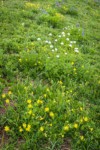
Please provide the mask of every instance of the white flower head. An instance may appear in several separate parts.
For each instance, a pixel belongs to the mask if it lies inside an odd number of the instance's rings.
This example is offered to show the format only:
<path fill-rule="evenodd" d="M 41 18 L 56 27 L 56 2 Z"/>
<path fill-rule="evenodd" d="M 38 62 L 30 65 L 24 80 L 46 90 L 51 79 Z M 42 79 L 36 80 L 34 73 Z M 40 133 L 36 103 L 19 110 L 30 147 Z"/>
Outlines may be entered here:
<path fill-rule="evenodd" d="M 55 56 L 58 58 L 61 56 L 57 55 Z"/>
<path fill-rule="evenodd" d="M 42 40 L 40 39 L 42 38 L 37 38 L 38 41 Z"/>
<path fill-rule="evenodd" d="M 69 41 L 69 38 L 66 38 L 67 41 Z"/>
<path fill-rule="evenodd" d="M 65 35 L 65 32 L 62 32 L 62 35 Z"/>
<path fill-rule="evenodd" d="M 78 49 L 74 50 L 76 49 L 73 50 L 77 53 L 79 53 L 79 50 Z"/>
<path fill-rule="evenodd" d="M 53 48 L 55 46 L 51 45 L 50 44 L 50 48 Z"/>
<path fill-rule="evenodd" d="M 59 44 L 64 45 L 64 43 L 62 42 Z"/>
<path fill-rule="evenodd" d="M 52 49 L 52 52 L 54 52 L 54 49 Z"/>
<path fill-rule="evenodd" d="M 72 47 L 72 44 L 69 44 L 70 47 Z"/>
<path fill-rule="evenodd" d="M 57 36 L 60 38 L 61 38 L 61 35 Z"/>
<path fill-rule="evenodd" d="M 55 52 L 56 51 L 59 49 L 55 48 Z"/>
<path fill-rule="evenodd" d="M 70 36 L 70 33 L 67 33 L 68 36 Z"/>
<path fill-rule="evenodd" d="M 67 55 L 67 53 L 64 54 Z"/>
<path fill-rule="evenodd" d="M 55 39 L 55 43 L 56 42 L 59 40 Z"/>
<path fill-rule="evenodd" d="M 52 33 L 49 33 L 49 36 L 52 36 Z"/>
<path fill-rule="evenodd" d="M 48 44 L 51 44 L 51 41 L 48 41 Z"/>
<path fill-rule="evenodd" d="M 50 41 L 46 40 L 45 43 L 48 43 Z"/>

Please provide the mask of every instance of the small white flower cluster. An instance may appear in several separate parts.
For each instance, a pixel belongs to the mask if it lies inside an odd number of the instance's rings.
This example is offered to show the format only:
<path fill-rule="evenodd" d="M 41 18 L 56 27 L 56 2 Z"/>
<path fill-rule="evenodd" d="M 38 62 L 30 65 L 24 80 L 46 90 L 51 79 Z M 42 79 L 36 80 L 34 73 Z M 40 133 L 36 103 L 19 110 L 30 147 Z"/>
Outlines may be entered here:
<path fill-rule="evenodd" d="M 78 48 L 74 48 L 74 52 L 79 53 L 79 52 Z"/>

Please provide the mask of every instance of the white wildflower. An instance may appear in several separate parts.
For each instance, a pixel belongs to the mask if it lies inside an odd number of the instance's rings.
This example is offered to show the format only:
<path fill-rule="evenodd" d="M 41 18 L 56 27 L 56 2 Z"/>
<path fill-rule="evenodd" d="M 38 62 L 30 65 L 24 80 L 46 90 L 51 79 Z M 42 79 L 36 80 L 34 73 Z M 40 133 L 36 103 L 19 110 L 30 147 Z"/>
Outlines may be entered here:
<path fill-rule="evenodd" d="M 69 41 L 69 38 L 66 38 L 67 41 Z"/>
<path fill-rule="evenodd" d="M 50 48 L 53 48 L 55 46 L 51 45 L 50 44 Z"/>
<path fill-rule="evenodd" d="M 59 55 L 56 55 L 57 58 L 59 58 Z"/>
<path fill-rule="evenodd" d="M 59 40 L 55 39 L 55 43 L 56 42 Z"/>
<path fill-rule="evenodd" d="M 55 52 L 56 51 L 59 49 L 55 48 Z"/>
<path fill-rule="evenodd" d="M 62 42 L 59 44 L 64 45 L 64 43 Z"/>
<path fill-rule="evenodd" d="M 42 40 L 40 39 L 42 38 L 37 38 L 38 41 Z"/>
<path fill-rule="evenodd" d="M 49 33 L 49 36 L 52 36 L 52 33 Z"/>

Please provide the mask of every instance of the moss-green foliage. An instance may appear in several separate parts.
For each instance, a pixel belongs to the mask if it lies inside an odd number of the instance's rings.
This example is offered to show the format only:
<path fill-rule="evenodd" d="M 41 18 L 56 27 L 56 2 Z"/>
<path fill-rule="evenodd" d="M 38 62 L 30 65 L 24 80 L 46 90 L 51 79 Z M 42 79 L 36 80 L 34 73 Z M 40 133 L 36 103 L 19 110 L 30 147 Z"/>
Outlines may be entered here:
<path fill-rule="evenodd" d="M 71 149 L 76 150 L 99 150 L 99 136 L 100 131 L 99 124 L 99 114 L 100 84 L 100 58 L 99 47 L 100 49 L 99 40 L 99 1 L 85 0 L 76 1 L 64 0 L 52 1 L 46 0 L 43 1 L 39 0 L 24 1 L 16 0 L 9 0 L 7 1 L 0 1 L 0 24 L 1 22 L 0 30 L 1 34 L 0 47 L 0 99 L 1 97 L 0 106 L 0 133 L 4 132 L 1 136 L 1 149 L 3 150 L 7 149 L 36 150 L 44 150 L 53 149 L 59 150 L 65 138 L 69 140 Z M 4 145 L 4 140 L 7 143 Z"/>

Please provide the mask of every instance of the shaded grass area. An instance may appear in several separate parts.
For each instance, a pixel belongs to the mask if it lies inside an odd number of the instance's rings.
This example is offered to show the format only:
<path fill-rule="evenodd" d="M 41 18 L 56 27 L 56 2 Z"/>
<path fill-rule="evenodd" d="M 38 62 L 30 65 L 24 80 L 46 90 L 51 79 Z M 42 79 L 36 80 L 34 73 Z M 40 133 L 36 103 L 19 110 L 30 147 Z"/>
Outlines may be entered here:
<path fill-rule="evenodd" d="M 1 117 L 0 122 L 0 133 L 1 131 L 0 142 L 3 149 L 14 149 L 14 147 L 25 150 L 28 149 L 40 150 L 45 149 L 52 149 L 60 150 L 63 144 L 63 141 L 67 139 L 66 146 L 73 150 L 81 149 L 98 150 L 99 146 L 99 113 L 100 91 L 99 93 L 100 85 L 100 76 L 99 30 L 99 8 L 100 4 L 99 1 L 87 0 L 78 1 L 72 0 L 60 1 L 40 1 L 42 0 L 34 1 L 18 1 L 20 0 L 14 1 L 9 0 L 0 2 L 0 29 L 1 33 L 0 50 L 0 95 L 1 99 L 0 104 L 0 113 Z"/>

